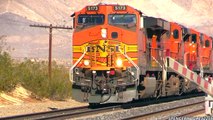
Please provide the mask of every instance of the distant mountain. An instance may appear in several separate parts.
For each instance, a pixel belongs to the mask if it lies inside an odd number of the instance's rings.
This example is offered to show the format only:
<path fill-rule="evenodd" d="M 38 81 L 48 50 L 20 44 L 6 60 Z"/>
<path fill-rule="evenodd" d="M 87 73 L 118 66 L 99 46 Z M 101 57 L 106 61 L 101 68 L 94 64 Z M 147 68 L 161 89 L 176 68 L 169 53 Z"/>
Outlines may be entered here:
<path fill-rule="evenodd" d="M 101 3 L 126 4 L 136 8 L 136 9 L 141 10 L 144 14 L 148 16 L 159 17 L 169 21 L 177 22 L 184 25 L 188 27 L 192 27 L 206 34 L 213 35 L 213 8 L 213 0 L 147 0 L 0 0 L 0 36 L 5 35 L 7 36 L 6 39 L 8 43 L 11 47 L 15 49 L 11 53 L 14 58 L 22 58 L 26 57 L 33 58 L 47 58 L 48 54 L 48 29 L 34 28 L 28 26 L 31 24 L 47 24 L 72 26 L 72 20 L 70 16 L 73 12 L 81 9 L 87 5 L 91 5 Z M 72 30 L 53 30 L 53 58 L 59 58 L 70 59 L 71 55 L 71 46 Z"/>

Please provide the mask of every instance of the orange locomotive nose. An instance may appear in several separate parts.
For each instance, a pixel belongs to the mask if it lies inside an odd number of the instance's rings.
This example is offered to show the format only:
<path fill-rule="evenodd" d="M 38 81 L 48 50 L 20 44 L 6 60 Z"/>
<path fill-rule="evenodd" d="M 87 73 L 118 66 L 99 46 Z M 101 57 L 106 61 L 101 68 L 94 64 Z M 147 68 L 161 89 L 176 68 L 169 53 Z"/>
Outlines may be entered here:
<path fill-rule="evenodd" d="M 74 89 L 73 95 L 74 99 L 79 101 L 98 102 L 113 102 L 118 101 L 122 102 L 129 101 L 136 96 L 136 92 L 131 94 L 129 98 L 122 99 L 119 94 L 119 98 L 115 98 L 109 99 L 113 96 L 118 97 L 117 94 L 124 92 L 129 93 L 129 89 L 133 89 L 136 91 L 136 85 L 134 85 L 138 83 L 133 81 L 137 78 L 133 76 L 137 76 L 139 75 L 137 63 L 138 61 L 137 55 L 138 57 L 138 39 L 140 39 L 138 32 L 139 25 L 139 17 L 141 13 L 133 8 L 125 5 L 104 5 L 100 4 L 96 6 L 88 6 L 77 12 L 72 16 L 75 17 L 74 22 L 75 30 L 73 34 L 73 61 L 74 65 L 72 68 L 76 68 L 79 70 L 78 73 L 74 72 L 73 77 L 73 91 Z"/>

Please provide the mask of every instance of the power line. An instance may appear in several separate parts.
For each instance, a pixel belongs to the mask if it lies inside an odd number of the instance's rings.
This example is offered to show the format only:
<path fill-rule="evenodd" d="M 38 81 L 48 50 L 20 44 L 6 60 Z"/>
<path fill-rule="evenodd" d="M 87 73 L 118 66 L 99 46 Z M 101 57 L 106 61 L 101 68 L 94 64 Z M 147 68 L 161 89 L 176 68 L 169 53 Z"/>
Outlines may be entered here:
<path fill-rule="evenodd" d="M 68 29 L 72 30 L 73 28 L 72 27 L 63 25 L 64 26 L 60 25 L 62 26 L 53 26 L 52 24 L 48 25 L 41 25 L 37 24 L 39 25 L 30 25 L 30 27 L 34 27 L 47 28 L 54 29 L 52 28 L 57 29 Z"/>
<path fill-rule="evenodd" d="M 45 28 L 49 28 L 49 63 L 48 67 L 49 79 L 53 78 L 52 77 L 51 73 L 52 69 L 52 29 L 65 29 L 72 30 L 73 28 L 69 26 L 55 26 L 51 24 L 49 25 L 30 25 L 30 27 L 34 27 Z"/>

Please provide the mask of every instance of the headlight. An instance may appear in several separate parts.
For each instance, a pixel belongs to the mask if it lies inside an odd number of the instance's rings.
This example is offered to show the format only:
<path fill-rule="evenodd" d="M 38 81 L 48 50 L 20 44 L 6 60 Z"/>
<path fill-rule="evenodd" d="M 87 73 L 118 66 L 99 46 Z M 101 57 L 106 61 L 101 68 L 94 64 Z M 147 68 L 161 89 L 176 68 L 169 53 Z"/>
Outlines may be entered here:
<path fill-rule="evenodd" d="M 89 60 L 84 60 L 84 65 L 87 66 L 91 63 L 90 62 Z"/>
<path fill-rule="evenodd" d="M 101 31 L 101 36 L 104 38 L 108 37 L 107 36 L 107 29 L 102 28 Z"/>
<path fill-rule="evenodd" d="M 123 63 L 122 59 L 118 58 L 116 61 L 116 64 L 118 67 L 122 67 Z"/>
<path fill-rule="evenodd" d="M 195 45 L 193 45 L 193 48 L 195 48 Z"/>

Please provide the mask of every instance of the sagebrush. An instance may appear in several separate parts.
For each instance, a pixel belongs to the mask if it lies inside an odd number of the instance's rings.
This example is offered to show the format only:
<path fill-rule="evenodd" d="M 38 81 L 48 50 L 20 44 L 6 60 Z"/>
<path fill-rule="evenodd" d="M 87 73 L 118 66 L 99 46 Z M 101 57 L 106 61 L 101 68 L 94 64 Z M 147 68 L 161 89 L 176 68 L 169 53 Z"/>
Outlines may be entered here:
<path fill-rule="evenodd" d="M 52 77 L 53 78 L 49 79 L 48 74 L 48 63 L 43 61 L 32 61 L 27 59 L 23 62 L 15 62 L 7 52 L 4 52 L 2 48 L 0 50 L 0 91 L 6 91 L 6 92 L 10 91 L 14 89 L 16 85 L 20 84 L 21 85 L 28 90 L 30 90 L 36 98 L 47 98 L 57 100 L 62 100 L 67 98 L 71 96 L 71 84 L 69 80 L 68 71 L 68 70 L 65 66 L 61 65 L 57 65 L 56 62 L 53 62 L 52 67 Z M 0 47 L 2 47 L 1 44 Z"/>

